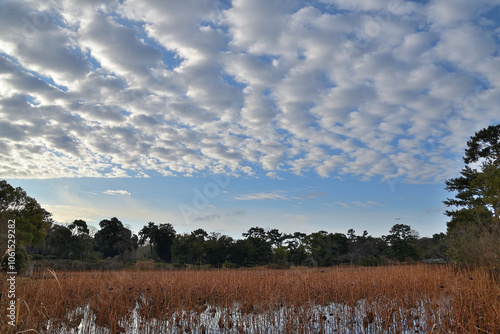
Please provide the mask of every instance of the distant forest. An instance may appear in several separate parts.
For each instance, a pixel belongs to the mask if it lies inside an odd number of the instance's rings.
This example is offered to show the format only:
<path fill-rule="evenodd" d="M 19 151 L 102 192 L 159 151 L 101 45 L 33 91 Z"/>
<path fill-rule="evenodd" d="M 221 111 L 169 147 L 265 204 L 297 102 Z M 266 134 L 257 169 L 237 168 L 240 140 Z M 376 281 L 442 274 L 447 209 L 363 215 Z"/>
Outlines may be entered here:
<path fill-rule="evenodd" d="M 177 234 L 172 224 L 158 224 L 150 222 L 135 236 L 117 217 L 100 221 L 100 229 L 92 233 L 84 220 L 76 220 L 68 225 L 51 224 L 42 242 L 37 245 L 27 246 L 27 252 L 32 260 L 40 261 L 52 267 L 79 269 L 115 269 L 133 265 L 145 268 L 158 268 L 170 266 L 180 267 L 193 266 L 222 268 L 265 266 L 276 268 L 287 268 L 291 266 L 329 266 L 343 264 L 354 264 L 366 266 L 372 266 L 403 262 L 413 262 L 428 259 L 443 261 L 446 257 L 445 233 L 436 234 L 431 238 L 419 238 L 417 232 L 407 225 L 395 224 L 386 236 L 378 237 L 370 236 L 366 230 L 358 236 L 352 228 L 346 234 L 321 231 L 309 234 L 298 232 L 287 234 L 275 229 L 266 230 L 260 227 L 252 227 L 238 239 L 218 233 L 197 229 L 189 233 Z"/>

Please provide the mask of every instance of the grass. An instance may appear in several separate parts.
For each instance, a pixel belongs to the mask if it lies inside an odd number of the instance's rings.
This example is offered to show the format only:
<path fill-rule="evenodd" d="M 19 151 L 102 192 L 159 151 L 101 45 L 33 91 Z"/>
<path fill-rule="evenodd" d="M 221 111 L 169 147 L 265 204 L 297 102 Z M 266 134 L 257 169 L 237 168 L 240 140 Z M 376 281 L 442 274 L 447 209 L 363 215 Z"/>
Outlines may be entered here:
<path fill-rule="evenodd" d="M 14 329 L 2 321 L 0 325 L 0 333 L 13 333 L 25 331 L 44 333 L 94 333 L 100 330 L 105 333 L 380 333 L 500 333 L 500 283 L 486 271 L 461 269 L 450 266 L 414 265 L 406 266 L 366 268 L 356 267 L 341 267 L 318 269 L 299 268 L 286 270 L 258 269 L 240 270 L 120 271 L 98 272 L 56 272 L 47 270 L 34 279 L 18 277 L 16 291 L 19 310 L 18 326 Z M 2 291 L 6 288 L 6 280 L 2 278 Z M 5 309 L 6 303 L 3 299 L 1 308 Z"/>

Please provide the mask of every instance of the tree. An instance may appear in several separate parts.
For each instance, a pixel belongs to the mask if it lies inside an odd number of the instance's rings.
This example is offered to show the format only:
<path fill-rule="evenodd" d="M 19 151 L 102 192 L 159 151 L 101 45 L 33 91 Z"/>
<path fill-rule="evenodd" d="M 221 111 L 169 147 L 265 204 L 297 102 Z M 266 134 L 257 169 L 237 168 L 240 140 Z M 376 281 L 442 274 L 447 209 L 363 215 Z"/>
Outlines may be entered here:
<path fill-rule="evenodd" d="M 290 252 L 286 247 L 282 246 L 273 249 L 273 255 L 271 263 L 273 268 L 285 269 L 290 267 L 290 264 L 288 260 L 290 256 Z"/>
<path fill-rule="evenodd" d="M 95 234 L 95 246 L 96 250 L 102 253 L 104 258 L 119 256 L 126 258 L 138 247 L 138 239 L 130 230 L 123 226 L 122 222 L 115 217 L 114 217 L 109 220 L 102 220 L 98 225 L 102 228 Z"/>
<path fill-rule="evenodd" d="M 171 224 L 161 224 L 157 225 L 153 222 L 149 222 L 149 224 L 142 229 L 139 233 L 140 238 L 138 244 L 143 245 L 147 242 L 149 243 L 152 257 L 156 257 L 161 260 L 165 262 L 172 262 L 172 247 L 173 241 L 176 235 L 176 231 Z"/>
<path fill-rule="evenodd" d="M 55 256 L 59 258 L 69 258 L 72 254 L 72 231 L 68 228 L 64 226 L 55 224 L 54 223 L 47 233 L 46 242 L 49 254 Z"/>
<path fill-rule="evenodd" d="M 274 248 L 277 248 L 282 247 L 284 241 L 293 237 L 292 235 L 287 235 L 289 234 L 282 233 L 277 229 L 272 229 L 265 234 L 267 234 L 267 238 L 268 240 Z"/>
<path fill-rule="evenodd" d="M 198 229 L 192 232 L 188 239 L 190 247 L 189 252 L 194 263 L 201 264 L 205 255 L 205 238 L 209 235 L 206 231 L 202 229 Z"/>
<path fill-rule="evenodd" d="M 439 259 L 444 260 L 447 258 L 446 253 L 447 249 L 446 238 L 446 234 L 442 232 L 438 234 L 434 234 L 431 238 L 424 237 L 417 240 L 417 244 L 422 251 L 422 259 L 432 259 L 434 260 Z"/>
<path fill-rule="evenodd" d="M 305 233 L 298 232 L 294 232 L 294 234 L 287 239 L 287 245 L 289 252 L 289 262 L 297 266 L 302 265 L 307 258 L 308 255 L 306 249 L 306 245 L 303 243 L 307 236 Z"/>
<path fill-rule="evenodd" d="M 404 261 L 408 258 L 410 258 L 417 261 L 420 257 L 420 251 L 416 244 L 416 240 L 418 239 L 418 233 L 411 229 L 410 225 L 400 224 L 396 224 L 391 228 L 389 235 L 384 238 L 389 246 L 389 253 L 390 257 L 394 258 L 400 261 Z"/>
<path fill-rule="evenodd" d="M 307 236 L 305 241 L 313 259 L 318 266 L 329 266 L 335 264 L 340 264 L 343 260 L 343 256 L 347 254 L 348 246 L 348 240 L 345 234 L 339 233 L 332 234 L 325 231 L 318 231 Z"/>
<path fill-rule="evenodd" d="M 4 180 L 0 180 L 0 243 L 2 257 L 6 253 L 7 249 L 7 229 L 9 220 L 15 221 L 16 260 L 15 262 L 17 271 L 20 272 L 29 264 L 29 258 L 26 249 L 27 246 L 38 245 L 44 240 L 46 234 L 52 223 L 51 214 L 41 207 L 39 203 L 33 198 L 28 196 L 24 190 L 20 187 L 14 188 Z M 7 258 L 3 257 L 2 268 L 6 262 Z"/>
<path fill-rule="evenodd" d="M 164 224 L 160 224 L 156 232 L 153 236 L 153 242 L 155 246 L 158 257 L 162 260 L 166 262 L 171 262 L 172 258 L 172 253 L 171 249 L 174 238 L 175 238 L 176 232 L 172 225 L 168 223 Z"/>
<path fill-rule="evenodd" d="M 256 238 L 264 240 L 268 239 L 267 238 L 267 234 L 263 228 L 259 227 L 251 227 L 246 233 L 242 233 L 242 236 L 246 238 Z"/>
<path fill-rule="evenodd" d="M 247 266 L 249 263 L 249 257 L 250 249 L 253 245 L 246 239 L 239 239 L 230 245 L 228 258 L 230 262 L 235 264 L 238 266 Z"/>
<path fill-rule="evenodd" d="M 182 265 L 187 263 L 191 264 L 193 261 L 190 254 L 189 235 L 184 233 L 185 234 L 177 234 L 173 241 L 172 248 L 172 257 L 174 262 Z"/>
<path fill-rule="evenodd" d="M 247 264 L 267 264 L 271 260 L 273 255 L 272 250 L 272 245 L 269 240 L 268 235 L 263 228 L 257 227 L 251 227 L 247 233 L 241 234 L 246 238 L 248 250 L 247 257 Z"/>
<path fill-rule="evenodd" d="M 198 229 L 188 234 L 177 235 L 173 242 L 172 249 L 172 254 L 174 259 L 177 263 L 184 264 L 202 264 L 205 259 L 206 255 L 206 237 L 208 237 L 208 233 L 202 229 Z"/>
<path fill-rule="evenodd" d="M 464 162 L 468 164 L 475 162 L 482 158 L 489 160 L 496 160 L 500 155 L 500 124 L 490 126 L 475 133 L 467 143 L 467 149 L 465 150 L 465 154 L 463 158 Z"/>
<path fill-rule="evenodd" d="M 351 228 L 347 231 L 347 235 L 350 242 L 353 243 L 356 241 L 357 237 L 355 233 L 355 230 Z"/>
<path fill-rule="evenodd" d="M 498 224 L 494 224 L 492 213 L 485 207 L 479 207 L 459 210 L 447 224 L 447 235 L 448 245 L 447 257 L 458 263 L 476 266 L 494 266 L 498 267 L 498 263 L 500 244 L 500 232 L 498 229 Z"/>
<path fill-rule="evenodd" d="M 86 222 L 80 219 L 74 221 L 70 225 L 68 225 L 68 229 L 70 229 L 71 230 L 73 235 L 79 235 L 84 234 L 89 235 L 90 232 Z"/>
<path fill-rule="evenodd" d="M 206 259 L 207 263 L 213 266 L 219 266 L 226 262 L 228 258 L 229 254 L 229 249 L 233 242 L 232 238 L 226 235 L 222 235 L 219 233 L 211 233 L 208 237 L 205 243 Z"/>
<path fill-rule="evenodd" d="M 142 246 L 146 244 L 146 243 L 149 244 L 150 250 L 150 256 L 154 258 L 154 252 L 152 238 L 154 231 L 157 227 L 154 222 L 149 222 L 148 225 L 144 226 L 138 233 L 139 237 L 139 245 Z"/>
<path fill-rule="evenodd" d="M 349 261 L 356 263 L 363 263 L 369 265 L 375 265 L 380 264 L 381 261 L 379 255 L 383 253 L 386 243 L 381 239 L 370 236 L 366 230 L 364 230 L 362 236 L 356 236 L 354 229 L 350 229 L 347 231 L 348 237 L 348 248 L 349 246 L 348 257 Z"/>
<path fill-rule="evenodd" d="M 448 198 L 444 203 L 452 210 L 446 210 L 445 214 L 449 216 L 450 220 L 447 224 L 447 237 L 449 244 L 448 255 L 457 262 L 475 265 L 500 266 L 500 129 L 500 125 L 494 125 L 476 132 L 467 143 L 467 147 L 463 159 L 466 165 L 460 172 L 460 176 L 445 181 L 446 189 L 450 192 L 455 192 L 454 198 Z"/>
<path fill-rule="evenodd" d="M 473 209 L 481 206 L 485 206 L 492 211 L 494 219 L 498 220 L 500 212 L 500 125 L 495 125 L 479 131 L 467 142 L 467 147 L 463 159 L 466 165 L 460 173 L 460 177 L 447 180 L 445 189 L 451 192 L 456 192 L 454 199 L 448 198 L 444 203 L 449 207 L 455 207 L 455 210 L 447 210 L 446 214 L 453 218 L 460 209 Z"/>
<path fill-rule="evenodd" d="M 491 211 L 493 215 L 492 218 L 497 224 L 500 220 L 500 160 L 497 156 L 494 161 L 484 161 L 481 165 L 481 171 L 472 182 L 471 186 L 477 189 L 479 203 L 487 208 Z"/>
<path fill-rule="evenodd" d="M 84 260 L 88 259 L 91 253 L 93 248 L 93 244 L 94 240 L 90 235 L 90 230 L 86 222 L 80 219 L 79 219 L 70 224 L 69 223 L 68 228 L 72 233 L 71 239 L 72 243 L 71 247 L 72 251 L 72 255 L 71 258 L 76 259 Z"/>

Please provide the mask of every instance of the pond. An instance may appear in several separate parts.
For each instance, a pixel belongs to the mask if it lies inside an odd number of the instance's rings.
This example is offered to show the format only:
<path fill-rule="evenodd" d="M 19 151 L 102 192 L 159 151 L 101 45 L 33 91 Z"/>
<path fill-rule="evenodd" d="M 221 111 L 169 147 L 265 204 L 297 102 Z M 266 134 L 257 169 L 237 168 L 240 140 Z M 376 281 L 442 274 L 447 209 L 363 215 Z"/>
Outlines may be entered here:
<path fill-rule="evenodd" d="M 118 333 L 137 334 L 148 333 L 152 334 L 175 333 L 253 333 L 257 334 L 270 333 L 408 333 L 430 333 L 441 325 L 444 319 L 449 320 L 451 304 L 445 298 L 439 301 L 423 300 L 409 308 L 398 307 L 396 302 L 386 301 L 382 303 L 368 303 L 364 300 L 360 300 L 353 305 L 334 303 L 319 305 L 312 304 L 306 306 L 276 305 L 274 309 L 260 311 L 249 305 L 238 303 L 229 308 L 205 305 L 198 309 L 184 310 L 168 310 L 162 318 L 151 318 L 147 310 L 147 301 L 142 297 L 128 313 L 121 316 L 116 324 L 101 324 L 100 315 L 93 312 L 88 304 L 68 312 L 66 321 L 57 324 L 53 321 L 47 321 L 47 333 L 66 333 L 70 334 L 85 333 L 110 334 Z"/>

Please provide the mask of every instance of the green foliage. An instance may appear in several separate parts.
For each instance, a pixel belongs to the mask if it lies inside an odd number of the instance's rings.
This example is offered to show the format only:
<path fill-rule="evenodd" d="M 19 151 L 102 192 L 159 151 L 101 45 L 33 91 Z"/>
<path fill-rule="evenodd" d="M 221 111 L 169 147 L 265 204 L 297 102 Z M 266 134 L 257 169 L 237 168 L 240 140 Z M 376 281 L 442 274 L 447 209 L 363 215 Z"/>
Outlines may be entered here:
<path fill-rule="evenodd" d="M 467 164 L 471 163 L 476 162 L 482 158 L 490 160 L 493 156 L 495 160 L 500 154 L 500 125 L 492 125 L 475 133 L 467 143 L 467 149 L 465 150 L 464 161 Z"/>
<path fill-rule="evenodd" d="M 102 220 L 99 224 L 101 228 L 95 235 L 95 249 L 103 254 L 103 258 L 112 258 L 116 256 L 122 257 L 124 259 L 128 259 L 133 251 L 138 248 L 138 240 L 137 236 L 133 235 L 131 231 L 123 226 L 122 222 L 115 217 L 114 217 L 109 220 Z"/>
<path fill-rule="evenodd" d="M 208 236 L 208 233 L 202 229 L 198 229 L 188 234 L 177 235 L 173 242 L 172 247 L 172 255 L 174 261 L 180 264 L 194 264 L 201 265 L 205 262 L 207 249 L 206 240 Z"/>
<path fill-rule="evenodd" d="M 369 235 L 366 229 L 361 236 L 356 236 L 355 231 L 351 228 L 348 232 L 348 250 L 347 259 L 352 263 L 358 263 L 362 260 L 366 258 L 376 258 L 378 259 L 380 255 L 387 252 L 388 246 L 386 242 L 380 238 L 376 238 Z"/>
<path fill-rule="evenodd" d="M 290 251 L 286 248 L 288 247 L 280 246 L 282 247 L 278 247 L 273 250 L 273 257 L 271 263 L 273 268 L 282 269 L 289 268 L 290 264 L 288 260 L 290 253 Z"/>
<path fill-rule="evenodd" d="M 44 210 L 34 198 L 28 196 L 22 188 L 14 188 L 4 180 L 0 180 L 0 251 L 3 256 L 7 249 L 7 228 L 9 219 L 15 221 L 16 261 L 16 267 L 20 273 L 29 263 L 29 258 L 25 247 L 40 244 L 44 239 L 47 231 L 52 223 L 51 214 Z M 5 264 L 5 257 L 2 263 L 2 269 Z"/>
<path fill-rule="evenodd" d="M 71 230 L 73 235 L 89 235 L 90 232 L 86 222 L 80 219 L 79 219 L 77 220 L 76 220 L 68 226 L 68 230 L 69 228 Z"/>
<path fill-rule="evenodd" d="M 208 233 L 201 228 L 189 233 L 177 234 L 171 225 L 150 223 L 141 229 L 139 242 L 141 246 L 138 251 L 134 251 L 135 247 L 123 248 L 123 239 L 128 240 L 133 245 L 136 240 L 117 218 L 101 221 L 101 230 L 97 232 L 95 240 L 86 233 L 88 229 L 83 221 L 76 221 L 67 227 L 58 225 L 52 226 L 44 243 L 33 250 L 35 257 L 44 262 L 56 260 L 58 266 L 64 266 L 68 269 L 79 267 L 83 262 L 88 267 L 104 269 L 122 268 L 126 260 L 140 259 L 142 262 L 136 266 L 145 269 L 148 262 L 152 268 L 168 264 L 181 268 L 195 265 L 201 267 L 249 267 L 259 265 L 267 265 L 272 268 L 287 268 L 292 265 L 298 266 L 303 265 L 329 266 L 344 263 L 350 263 L 367 266 L 382 265 L 397 261 L 413 261 L 424 257 L 420 249 L 425 249 L 425 258 L 433 259 L 443 254 L 444 234 L 438 234 L 430 238 L 418 239 L 418 234 L 407 225 L 397 224 L 390 230 L 391 234 L 380 238 L 369 236 L 367 230 L 357 237 L 354 230 L 349 230 L 347 234 L 319 231 L 308 235 L 299 232 L 289 235 L 275 230 L 267 231 L 259 227 L 253 227 L 243 235 L 247 237 L 240 240 L 234 240 L 230 237 L 219 233 Z M 170 261 L 157 255 L 162 253 L 155 247 L 168 245 L 167 237 L 172 239 L 170 249 L 172 256 Z M 93 243 L 99 253 L 91 251 Z M 102 254 L 103 260 L 97 258 L 95 254 Z M 109 252 L 116 252 L 112 259 Z"/>
<path fill-rule="evenodd" d="M 418 238 L 418 234 L 414 231 L 413 231 L 409 225 L 401 224 L 395 224 L 391 229 L 389 235 L 384 237 L 389 247 L 387 252 L 389 256 L 398 260 L 399 261 L 404 261 L 408 259 L 419 260 L 421 256 L 419 247 L 416 245 L 416 241 Z"/>
<path fill-rule="evenodd" d="M 305 233 L 296 232 L 288 238 L 287 246 L 289 250 L 289 262 L 296 266 L 299 266 L 304 264 L 308 257 L 306 246 L 304 242 L 307 236 Z"/>
<path fill-rule="evenodd" d="M 432 238 L 428 238 L 426 237 L 416 240 L 416 245 L 421 249 L 422 259 L 430 260 L 429 259 L 445 261 L 448 257 L 447 256 L 448 243 L 446 234 L 444 233 L 433 234 Z"/>
<path fill-rule="evenodd" d="M 245 266 L 249 264 L 249 255 L 252 244 L 246 239 L 239 239 L 229 246 L 229 261 L 237 266 Z"/>
<path fill-rule="evenodd" d="M 35 245 L 42 242 L 49 227 L 52 222 L 51 214 L 44 210 L 34 198 L 28 196 L 22 188 L 14 188 L 3 179 L 0 183 L 0 209 L 2 226 L 6 226 L 7 220 L 11 219 L 16 221 L 16 244 L 22 246 Z"/>
<path fill-rule="evenodd" d="M 348 239 L 343 233 L 337 233 L 333 234 L 325 231 L 320 231 L 306 236 L 305 242 L 313 260 L 313 262 L 320 266 L 328 266 L 336 264 L 340 264 L 343 260 L 343 255 L 347 255 L 348 245 Z"/>
<path fill-rule="evenodd" d="M 189 235 L 185 234 L 178 234 L 173 241 L 172 248 L 172 257 L 174 262 L 182 265 L 187 263 L 192 264 L 193 262 L 190 252 Z"/>
<path fill-rule="evenodd" d="M 31 253 L 49 256 L 51 255 L 63 259 L 88 260 L 90 257 L 92 252 L 94 240 L 89 236 L 89 230 L 85 221 L 81 220 L 76 220 L 67 226 L 53 224 L 51 228 L 48 231 L 44 241 L 39 247 L 31 247 Z"/>
<path fill-rule="evenodd" d="M 481 266 L 500 267 L 500 232 L 498 223 L 495 223 L 493 215 L 487 208 L 481 206 L 471 209 L 463 209 L 458 211 L 448 224 L 448 256 L 456 262 L 476 266 Z"/>
<path fill-rule="evenodd" d="M 243 236 L 246 237 L 248 250 L 247 257 L 247 264 L 257 265 L 261 265 L 269 263 L 273 256 L 272 249 L 272 244 L 269 238 L 269 234 L 265 232 L 264 228 L 256 227 L 251 227 L 247 233 L 243 233 Z"/>
<path fill-rule="evenodd" d="M 229 249 L 234 240 L 231 237 L 217 233 L 211 233 L 205 243 L 206 261 L 210 265 L 218 267 L 227 261 L 229 254 Z"/>
<path fill-rule="evenodd" d="M 161 224 L 157 225 L 151 221 L 146 227 L 145 225 L 139 233 L 140 238 L 139 240 L 139 244 L 143 245 L 147 242 L 149 243 L 151 251 L 151 256 L 165 262 L 170 262 L 172 259 L 172 247 L 173 241 L 176 235 L 176 231 L 171 224 Z"/>
<path fill-rule="evenodd" d="M 266 233 L 267 240 L 270 242 L 273 247 L 282 247 L 284 241 L 292 237 L 293 236 L 284 233 L 280 233 L 278 229 L 272 229 Z"/>
<path fill-rule="evenodd" d="M 72 234 L 71 230 L 66 227 L 59 225 L 53 225 L 50 229 L 47 234 L 46 242 L 48 247 L 48 254 L 56 256 L 60 258 L 69 258 L 72 251 Z"/>
<path fill-rule="evenodd" d="M 481 172 L 472 180 L 471 185 L 475 190 L 476 188 L 478 202 L 483 206 L 487 208 L 492 212 L 494 221 L 495 219 L 498 224 L 500 212 L 500 161 L 499 156 L 496 156 L 494 161 L 486 161 L 481 164 Z"/>

